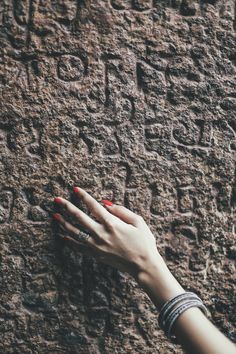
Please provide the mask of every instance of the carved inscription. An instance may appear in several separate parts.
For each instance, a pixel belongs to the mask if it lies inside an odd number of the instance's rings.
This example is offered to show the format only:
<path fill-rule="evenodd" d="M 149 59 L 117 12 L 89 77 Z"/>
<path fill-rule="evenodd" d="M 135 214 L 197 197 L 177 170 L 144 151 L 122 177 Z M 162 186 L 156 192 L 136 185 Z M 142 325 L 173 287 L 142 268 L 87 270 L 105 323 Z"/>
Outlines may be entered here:
<path fill-rule="evenodd" d="M 32 141 L 27 144 L 26 149 L 27 154 L 28 154 L 32 157 L 42 158 L 42 153 L 43 153 L 41 141 L 42 137 L 42 133 L 40 129 L 32 128 L 31 133 L 32 131 Z"/>
<path fill-rule="evenodd" d="M 62 24 L 67 26 L 71 24 L 70 23 L 76 19 L 76 15 L 79 8 L 79 5 L 76 0 L 72 0 L 68 1 L 64 0 L 51 0 L 50 2 L 52 10 L 54 11 L 55 15 L 55 20 Z"/>
<path fill-rule="evenodd" d="M 150 0 L 111 0 L 111 4 L 114 9 L 118 10 L 133 9 L 137 11 L 144 11 L 151 8 L 152 6 L 152 1 Z"/>
<path fill-rule="evenodd" d="M 42 208 L 41 203 L 37 196 L 35 189 L 31 187 L 27 187 L 22 190 L 22 194 L 25 200 L 28 204 L 28 208 L 26 217 L 28 222 L 39 223 L 40 223 L 44 222 L 48 220 L 48 214 L 46 210 Z"/>
<path fill-rule="evenodd" d="M 8 129 L 0 128 L 0 149 L 3 150 L 1 149 L 7 150 L 9 149 L 10 151 L 11 145 L 9 143 L 8 136 L 9 138 L 9 131 Z"/>
<path fill-rule="evenodd" d="M 159 155 L 163 155 L 168 156 L 168 148 L 166 147 L 170 146 L 170 139 L 171 139 L 169 127 L 160 123 L 155 123 L 157 124 L 146 124 L 144 128 L 144 134 L 145 138 L 144 142 L 144 146 L 147 150 L 148 151 L 156 151 Z M 165 147 L 165 150 L 162 148 Z"/>
<path fill-rule="evenodd" d="M 135 110 L 135 100 L 133 96 L 129 93 L 134 74 L 135 74 L 133 70 L 130 72 L 126 72 L 126 68 L 119 55 L 111 55 L 105 54 L 101 57 L 104 62 L 104 90 L 105 100 L 104 104 L 105 108 L 111 109 L 113 111 L 112 122 L 109 122 L 109 124 L 118 124 L 125 123 L 129 120 L 134 120 Z"/>
<path fill-rule="evenodd" d="M 212 186 L 212 193 L 215 199 L 215 203 L 216 209 L 220 212 L 225 212 L 230 211 L 230 208 L 232 204 L 232 196 L 230 201 L 231 187 L 228 185 L 224 185 L 223 183 L 219 182 L 214 182 Z"/>
<path fill-rule="evenodd" d="M 222 331 L 235 342 L 233 291 L 236 252 L 235 241 L 236 178 L 235 163 L 236 139 L 235 49 L 236 9 L 235 0 L 102 0 L 96 1 L 74 0 L 1 0 L 0 5 L 0 84 L 2 89 L 0 115 L 0 239 L 0 353 L 134 353 L 179 352 L 178 348 L 159 337 L 151 304 L 128 275 L 84 253 L 79 247 L 77 252 L 60 236 L 69 235 L 51 215 L 57 211 L 84 233 L 89 231 L 52 199 L 57 196 L 63 196 L 91 217 L 97 219 L 72 189 L 76 186 L 86 189 L 100 204 L 102 199 L 107 199 L 118 205 L 123 205 L 143 218 L 153 232 L 158 250 L 164 253 L 178 279 L 191 291 L 202 291 Z"/>
<path fill-rule="evenodd" d="M 59 58 L 57 70 L 58 76 L 60 79 L 67 82 L 72 81 L 76 81 L 80 79 L 81 79 L 84 74 L 85 69 L 82 60 L 78 57 L 70 55 L 64 55 Z"/>
<path fill-rule="evenodd" d="M 112 56 L 108 56 L 104 55 L 104 69 L 105 83 L 105 106 L 114 105 L 115 105 L 116 99 L 117 99 L 117 95 L 116 88 L 123 85 L 127 83 L 128 85 L 128 80 L 124 70 L 124 65 L 121 60 L 120 56 L 116 55 Z"/>
<path fill-rule="evenodd" d="M 199 243 L 198 230 L 196 226 L 192 226 L 184 224 L 181 224 L 173 222 L 172 227 L 172 231 L 175 236 L 180 237 L 184 236 L 185 237 L 191 241 L 196 241 L 194 242 Z"/>
<path fill-rule="evenodd" d="M 166 94 L 166 83 L 164 74 L 162 72 L 158 71 L 144 62 L 137 62 L 136 67 L 136 71 L 138 88 L 144 92 L 146 94 L 152 94 L 157 96 Z"/>
<path fill-rule="evenodd" d="M 26 25 L 28 24 L 29 12 L 29 2 L 31 1 L 23 0 L 13 0 L 13 11 L 16 22 L 20 25 Z"/>
<path fill-rule="evenodd" d="M 163 184 L 161 185 L 157 183 L 150 185 L 151 197 L 151 199 L 150 210 L 152 214 L 163 217 L 167 217 L 176 210 L 176 203 L 177 205 L 176 197 L 174 189 L 167 185 L 168 184 Z"/>
<path fill-rule="evenodd" d="M 185 186 L 187 187 L 181 187 L 177 188 L 178 205 L 178 209 L 180 213 L 191 213 L 196 207 L 196 201 L 195 197 L 194 188 L 190 186 Z"/>
<path fill-rule="evenodd" d="M 3 188 L 0 192 L 0 222 L 1 224 L 9 222 L 11 218 L 12 214 L 12 210 L 14 202 L 14 198 L 13 193 L 11 190 Z"/>
<path fill-rule="evenodd" d="M 128 9 L 130 7 L 131 3 L 131 1 L 129 0 L 111 0 L 111 4 L 113 8 L 117 10 L 121 10 Z"/>
<path fill-rule="evenodd" d="M 187 119 L 186 120 L 182 119 L 179 123 L 173 124 L 172 131 L 172 136 L 173 140 L 177 145 L 180 144 L 185 146 L 203 148 L 209 148 L 211 144 L 212 132 L 212 128 L 210 123 L 199 120 L 191 121 Z"/>

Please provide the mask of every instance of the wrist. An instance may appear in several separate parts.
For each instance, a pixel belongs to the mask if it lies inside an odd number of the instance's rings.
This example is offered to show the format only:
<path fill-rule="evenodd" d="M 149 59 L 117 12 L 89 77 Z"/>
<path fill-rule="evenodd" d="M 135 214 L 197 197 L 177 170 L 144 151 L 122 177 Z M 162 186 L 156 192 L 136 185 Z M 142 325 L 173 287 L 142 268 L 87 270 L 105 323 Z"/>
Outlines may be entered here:
<path fill-rule="evenodd" d="M 159 252 L 157 251 L 156 253 L 152 254 L 152 256 L 142 261 L 142 262 L 143 263 L 139 262 L 137 277 L 137 282 L 141 285 L 145 284 L 148 280 L 149 276 L 155 272 L 162 273 L 167 272 L 168 269 L 166 264 L 163 258 Z"/>
<path fill-rule="evenodd" d="M 138 274 L 136 279 L 138 283 L 151 299 L 158 309 L 167 301 L 173 297 L 184 292 L 185 291 L 177 280 L 170 271 L 161 255 L 159 253 L 153 258 L 148 260 L 144 266 L 140 270 Z"/>

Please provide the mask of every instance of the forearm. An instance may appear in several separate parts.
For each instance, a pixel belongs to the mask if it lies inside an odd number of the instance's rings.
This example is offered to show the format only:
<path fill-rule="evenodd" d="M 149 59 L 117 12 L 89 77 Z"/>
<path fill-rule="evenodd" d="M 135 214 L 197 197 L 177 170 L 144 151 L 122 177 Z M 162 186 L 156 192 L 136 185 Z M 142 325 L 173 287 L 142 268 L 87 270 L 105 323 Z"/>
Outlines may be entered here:
<path fill-rule="evenodd" d="M 236 354 L 236 346 L 214 326 L 202 312 L 198 307 L 194 307 L 187 310 L 179 316 L 176 322 L 174 334 L 176 335 L 179 341 L 187 353 L 196 354 Z"/>
<path fill-rule="evenodd" d="M 224 353 L 231 354 L 236 354 L 236 346 L 213 325 L 202 312 L 199 308 L 195 307 L 183 312 L 177 319 L 174 326 L 174 333 L 177 337 L 179 342 L 188 353 L 195 354 L 220 354 Z M 158 254 L 155 260 L 149 261 L 140 273 L 139 273 L 137 281 L 159 310 L 164 303 L 173 297 L 185 291 L 169 270 L 165 263 L 163 258 Z"/>

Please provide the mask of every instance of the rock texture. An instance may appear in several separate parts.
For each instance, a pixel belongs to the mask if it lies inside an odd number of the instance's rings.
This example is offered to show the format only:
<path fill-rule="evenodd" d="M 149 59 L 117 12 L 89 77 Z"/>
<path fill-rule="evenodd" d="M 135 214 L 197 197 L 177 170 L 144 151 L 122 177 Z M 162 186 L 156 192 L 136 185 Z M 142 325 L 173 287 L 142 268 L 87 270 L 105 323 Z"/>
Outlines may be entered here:
<path fill-rule="evenodd" d="M 73 201 L 72 186 L 82 186 L 98 200 L 105 198 L 123 204 L 143 216 L 155 235 L 158 249 L 165 258 L 169 267 L 185 289 L 198 293 L 210 311 L 213 323 L 232 340 L 236 343 L 236 325 L 235 267 L 236 253 L 235 236 L 236 168 L 235 164 L 236 132 L 235 110 L 236 106 L 235 75 L 236 53 L 235 30 L 235 0 L 153 0 L 106 0 L 92 1 L 60 0 L 2 0 L 0 4 L 0 83 L 1 89 L 0 130 L 0 221 L 1 225 L 0 260 L 0 353 L 8 354 L 75 353 L 91 354 L 104 353 L 182 353 L 181 348 L 168 342 L 157 324 L 158 311 L 131 277 L 81 254 L 68 251 L 58 240 L 58 228 L 48 219 L 55 210 L 53 203 L 54 196 L 63 196 Z"/>

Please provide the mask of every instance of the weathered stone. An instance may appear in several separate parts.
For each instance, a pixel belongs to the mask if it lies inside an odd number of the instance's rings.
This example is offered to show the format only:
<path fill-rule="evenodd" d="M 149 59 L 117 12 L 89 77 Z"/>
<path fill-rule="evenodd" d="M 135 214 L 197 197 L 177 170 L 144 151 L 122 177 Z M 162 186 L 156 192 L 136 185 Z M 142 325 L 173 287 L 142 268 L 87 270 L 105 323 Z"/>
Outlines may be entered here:
<path fill-rule="evenodd" d="M 236 167 L 235 162 L 236 140 L 235 110 L 236 106 L 235 81 L 236 26 L 234 1 L 198 0 L 119 0 L 89 1 L 67 0 L 38 1 L 34 0 L 1 0 L 0 8 L 0 163 L 0 354 L 23 354 L 60 353 L 70 354 L 125 353 L 182 353 L 181 348 L 170 343 L 159 329 L 157 319 L 158 313 L 149 299 L 130 276 L 82 254 L 69 250 L 58 236 L 65 234 L 50 218 L 52 213 L 61 209 L 53 203 L 54 196 L 63 196 L 88 213 L 82 202 L 74 196 L 72 190 L 75 185 L 83 187 L 98 200 L 108 199 L 126 206 L 144 217 L 156 237 L 158 249 L 175 275 L 183 286 L 201 294 L 212 316 L 211 320 L 224 333 L 236 343 L 235 318 L 235 247 Z"/>

